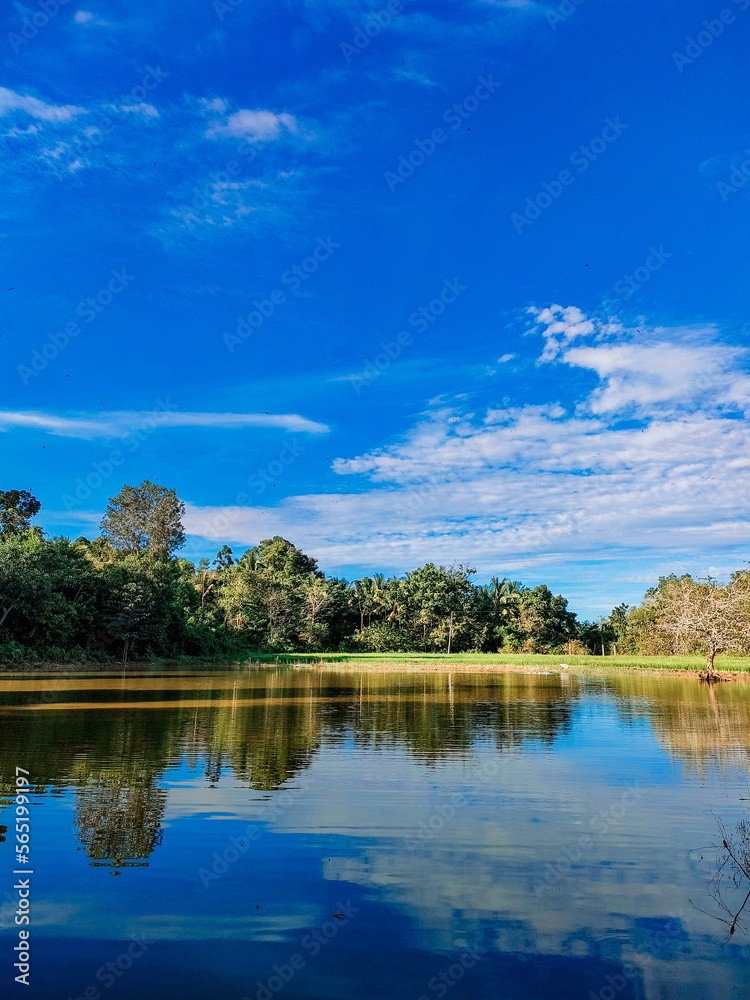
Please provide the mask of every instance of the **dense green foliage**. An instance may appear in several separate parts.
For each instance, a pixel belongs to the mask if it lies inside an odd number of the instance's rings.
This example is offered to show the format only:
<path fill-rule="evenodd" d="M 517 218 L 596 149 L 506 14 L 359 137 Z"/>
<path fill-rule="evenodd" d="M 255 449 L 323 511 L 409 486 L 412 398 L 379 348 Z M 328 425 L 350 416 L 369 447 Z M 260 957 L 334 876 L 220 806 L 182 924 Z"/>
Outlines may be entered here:
<path fill-rule="evenodd" d="M 101 526 L 103 533 L 121 551 L 138 555 L 147 551 L 166 556 L 170 555 L 184 544 L 184 534 L 182 524 L 184 505 L 177 497 L 175 491 L 154 484 L 146 480 L 138 487 L 124 486 L 118 494 L 109 500 Z"/>
<path fill-rule="evenodd" d="M 0 491 L 0 532 L 6 535 L 16 533 L 28 529 L 31 519 L 41 510 L 41 503 L 27 491 L 10 490 L 12 491 Z"/>
<path fill-rule="evenodd" d="M 620 606 L 599 624 L 580 623 L 562 598 L 543 585 L 528 589 L 517 581 L 494 577 L 487 586 L 472 583 L 473 570 L 465 566 L 441 567 L 428 563 L 399 578 L 368 577 L 352 582 L 325 577 L 316 561 L 279 536 L 262 541 L 235 560 L 231 548 L 223 545 L 212 564 L 206 559 L 196 565 L 173 554 L 184 542 L 181 503 L 172 491 L 145 481 L 139 488 L 125 487 L 110 502 L 101 524 L 103 535 L 95 540 L 50 538 L 28 522 L 38 510 L 38 502 L 28 494 L 0 493 L 0 661 L 145 659 L 154 657 L 209 656 L 249 652 L 503 652 L 583 654 L 589 652 L 676 653 L 708 648 L 707 632 L 692 624 L 669 628 L 680 600 L 726 602 L 740 626 L 720 641 L 710 638 L 715 647 L 746 653 L 741 636 L 750 634 L 749 573 L 737 573 L 730 588 L 673 577 L 660 581 L 637 609 Z"/>

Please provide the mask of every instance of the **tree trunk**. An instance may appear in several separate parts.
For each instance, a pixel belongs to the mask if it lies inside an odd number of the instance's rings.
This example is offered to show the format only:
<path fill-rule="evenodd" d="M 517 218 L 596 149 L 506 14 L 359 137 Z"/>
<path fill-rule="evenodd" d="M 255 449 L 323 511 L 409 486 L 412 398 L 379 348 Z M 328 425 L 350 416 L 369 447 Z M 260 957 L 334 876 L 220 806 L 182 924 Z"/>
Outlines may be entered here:
<path fill-rule="evenodd" d="M 454 614 L 451 612 L 449 628 L 448 645 L 447 654 L 450 655 L 451 647 L 452 635 Z"/>
<path fill-rule="evenodd" d="M 8 615 L 12 609 L 12 606 L 2 607 L 2 614 L 0 617 L 0 625 L 2 625 L 6 619 Z"/>
<path fill-rule="evenodd" d="M 709 675 L 713 675 L 715 672 L 714 667 L 715 649 L 710 648 L 707 654 L 706 668 Z"/>

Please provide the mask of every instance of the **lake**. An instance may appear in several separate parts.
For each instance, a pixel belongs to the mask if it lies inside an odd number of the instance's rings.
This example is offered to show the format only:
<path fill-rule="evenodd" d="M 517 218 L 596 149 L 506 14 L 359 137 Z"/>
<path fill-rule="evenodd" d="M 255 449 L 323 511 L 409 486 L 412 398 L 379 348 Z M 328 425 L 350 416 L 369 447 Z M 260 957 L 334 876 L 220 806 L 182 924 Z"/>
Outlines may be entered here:
<path fill-rule="evenodd" d="M 9 828 L 0 847 L 1 995 L 46 998 L 197 1000 L 374 998 L 460 1000 L 733 998 L 749 995 L 750 920 L 730 938 L 726 915 L 709 889 L 722 820 L 731 831 L 747 811 L 750 735 L 750 684 L 707 685 L 691 679 L 630 674 L 602 677 L 560 673 L 387 672 L 285 667 L 265 669 L 221 667 L 214 670 L 0 675 L 0 822 Z M 30 773 L 30 989 L 13 981 L 16 927 L 15 768 Z M 738 910 L 749 886 L 724 884 L 722 901 Z"/>

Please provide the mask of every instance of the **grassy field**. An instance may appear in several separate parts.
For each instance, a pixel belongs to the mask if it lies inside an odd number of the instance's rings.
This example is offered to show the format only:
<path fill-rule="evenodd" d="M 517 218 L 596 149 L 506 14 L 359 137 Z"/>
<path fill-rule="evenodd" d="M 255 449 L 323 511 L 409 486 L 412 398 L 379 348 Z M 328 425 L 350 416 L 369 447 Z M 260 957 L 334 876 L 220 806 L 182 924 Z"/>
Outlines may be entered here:
<path fill-rule="evenodd" d="M 641 669 L 696 671 L 705 669 L 705 657 L 700 655 L 682 656 L 648 656 L 626 655 L 610 656 L 543 654 L 474 654 L 468 653 L 450 654 L 388 653 L 329 653 L 315 654 L 292 653 L 288 654 L 254 654 L 249 658 L 255 663 L 346 665 L 350 667 L 377 666 L 381 668 L 423 668 L 444 669 L 451 667 L 467 669 L 473 667 L 483 670 L 506 666 L 531 667 L 558 667 L 562 663 L 572 667 L 598 670 Z M 750 673 L 750 657 L 728 656 L 717 656 L 715 662 L 716 671 Z"/>

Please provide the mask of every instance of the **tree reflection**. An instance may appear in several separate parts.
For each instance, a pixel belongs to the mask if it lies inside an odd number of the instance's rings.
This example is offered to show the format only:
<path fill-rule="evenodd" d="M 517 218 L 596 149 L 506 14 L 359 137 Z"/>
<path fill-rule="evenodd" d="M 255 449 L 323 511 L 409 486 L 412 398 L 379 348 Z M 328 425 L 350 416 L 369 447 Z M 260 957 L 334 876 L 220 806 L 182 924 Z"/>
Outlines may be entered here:
<path fill-rule="evenodd" d="M 607 683 L 616 696 L 616 704 L 622 716 L 629 721 L 646 717 L 658 741 L 690 771 L 705 779 L 708 768 L 719 767 L 724 771 L 733 765 L 750 774 L 750 728 L 747 723 L 750 706 L 750 686 L 744 683 L 725 684 L 717 686 L 698 684 L 696 680 L 647 676 L 613 678 Z"/>
<path fill-rule="evenodd" d="M 424 767 L 449 759 L 473 760 L 479 748 L 503 753 L 534 742 L 550 745 L 570 731 L 577 702 L 591 683 L 568 675 L 432 673 L 344 672 L 284 669 L 101 679 L 85 683 L 58 677 L 46 687 L 47 678 L 0 685 L 0 712 L 3 734 L 0 756 L 1 796 L 14 794 L 11 775 L 19 759 L 32 774 L 37 794 L 60 794 L 67 786 L 75 789 L 78 836 L 92 864 L 116 867 L 146 864 L 161 840 L 167 792 L 162 786 L 166 771 L 184 765 L 214 786 L 227 774 L 250 789 L 269 792 L 283 787 L 306 770 L 323 747 L 353 745 L 376 752 L 395 745 Z M 601 681 L 627 722 L 647 717 L 658 739 L 674 754 L 699 770 L 718 759 L 736 760 L 736 751 L 750 748 L 746 723 L 750 691 L 734 684 L 707 688 L 694 682 L 624 676 Z"/>
<path fill-rule="evenodd" d="M 744 916 L 750 900 L 750 823 L 743 817 L 730 833 L 723 820 L 717 816 L 716 821 L 719 833 L 720 843 L 713 842 L 708 848 L 692 851 L 704 861 L 704 851 L 712 852 L 707 859 L 710 873 L 707 890 L 716 912 L 710 912 L 692 903 L 696 908 L 725 924 L 731 938 L 738 928 L 743 929 Z"/>
<path fill-rule="evenodd" d="M 162 839 L 161 823 L 166 803 L 166 790 L 147 784 L 130 785 L 100 781 L 83 785 L 77 791 L 75 822 L 79 829 L 79 838 L 93 864 L 114 867 L 131 867 L 148 864 L 148 858 Z"/>

